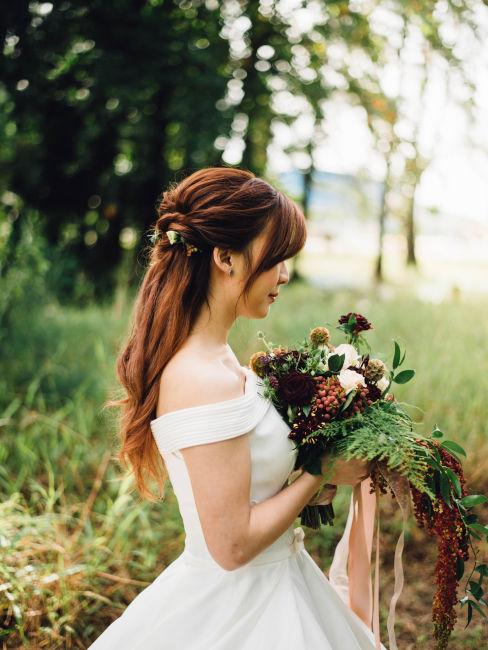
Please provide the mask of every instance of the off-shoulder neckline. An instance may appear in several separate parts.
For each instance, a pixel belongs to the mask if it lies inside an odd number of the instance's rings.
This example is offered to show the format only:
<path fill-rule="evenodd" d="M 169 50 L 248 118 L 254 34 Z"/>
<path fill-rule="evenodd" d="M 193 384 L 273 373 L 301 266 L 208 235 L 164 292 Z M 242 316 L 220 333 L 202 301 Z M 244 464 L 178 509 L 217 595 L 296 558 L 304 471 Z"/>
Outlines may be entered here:
<path fill-rule="evenodd" d="M 200 410 L 223 405 L 231 405 L 238 404 L 245 399 L 246 399 L 251 395 L 252 389 L 251 382 L 256 376 L 254 372 L 247 366 L 240 366 L 246 371 L 246 376 L 244 384 L 244 394 L 236 398 L 203 404 L 170 411 L 161 415 L 150 421 L 151 424 L 162 421 L 165 418 L 182 414 L 196 412 Z"/>

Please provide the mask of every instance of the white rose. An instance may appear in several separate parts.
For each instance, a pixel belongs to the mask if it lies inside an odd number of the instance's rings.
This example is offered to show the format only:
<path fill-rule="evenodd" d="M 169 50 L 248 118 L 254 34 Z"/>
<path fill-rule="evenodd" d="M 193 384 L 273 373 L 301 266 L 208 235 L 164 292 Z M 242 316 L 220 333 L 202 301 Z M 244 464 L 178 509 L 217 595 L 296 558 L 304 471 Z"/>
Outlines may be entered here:
<path fill-rule="evenodd" d="M 342 387 L 347 394 L 354 389 L 359 385 L 366 386 L 365 380 L 363 375 L 352 370 L 345 369 L 340 372 L 338 376 L 339 381 Z"/>
<path fill-rule="evenodd" d="M 386 389 L 389 383 L 389 380 L 385 377 L 383 376 L 376 384 L 376 385 L 381 391 L 382 392 Z"/>
<path fill-rule="evenodd" d="M 341 344 L 335 348 L 332 354 L 340 355 L 345 353 L 343 368 L 346 369 L 351 365 L 356 366 L 360 365 L 360 356 L 354 346 L 350 344 Z"/>

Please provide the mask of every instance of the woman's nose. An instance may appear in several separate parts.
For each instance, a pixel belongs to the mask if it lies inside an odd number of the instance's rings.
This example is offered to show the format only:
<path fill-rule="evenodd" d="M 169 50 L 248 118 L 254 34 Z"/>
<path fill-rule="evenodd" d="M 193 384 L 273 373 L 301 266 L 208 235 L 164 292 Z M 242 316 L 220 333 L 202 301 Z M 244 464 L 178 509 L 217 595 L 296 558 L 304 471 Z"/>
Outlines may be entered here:
<path fill-rule="evenodd" d="M 288 283 L 289 279 L 289 276 L 288 269 L 285 262 L 284 264 L 284 261 L 280 270 L 280 278 L 279 283 Z"/>

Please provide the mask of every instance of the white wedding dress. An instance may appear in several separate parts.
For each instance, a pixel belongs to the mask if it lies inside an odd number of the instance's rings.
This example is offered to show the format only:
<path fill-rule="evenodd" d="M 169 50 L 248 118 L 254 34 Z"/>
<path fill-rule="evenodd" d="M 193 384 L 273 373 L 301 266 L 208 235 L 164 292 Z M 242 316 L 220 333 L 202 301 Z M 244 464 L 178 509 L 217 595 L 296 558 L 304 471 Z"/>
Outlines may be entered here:
<path fill-rule="evenodd" d="M 182 518 L 186 534 L 184 551 L 158 575 L 159 576 L 132 601 L 120 617 L 111 624 L 91 646 L 91 650 L 302 650 L 375 650 L 374 634 L 346 604 L 304 547 L 302 527 L 292 527 L 245 565 L 233 571 L 224 570 L 211 556 L 205 542 L 181 448 L 243 435 L 249 436 L 252 464 L 250 501 L 256 503 L 273 496 L 284 487 L 294 466 L 297 452 L 288 436 L 290 429 L 271 402 L 263 397 L 261 380 L 251 369 L 243 367 L 246 372 L 245 393 L 240 397 L 206 405 L 187 408 L 165 414 L 151 421 L 151 429 L 166 465 Z"/>

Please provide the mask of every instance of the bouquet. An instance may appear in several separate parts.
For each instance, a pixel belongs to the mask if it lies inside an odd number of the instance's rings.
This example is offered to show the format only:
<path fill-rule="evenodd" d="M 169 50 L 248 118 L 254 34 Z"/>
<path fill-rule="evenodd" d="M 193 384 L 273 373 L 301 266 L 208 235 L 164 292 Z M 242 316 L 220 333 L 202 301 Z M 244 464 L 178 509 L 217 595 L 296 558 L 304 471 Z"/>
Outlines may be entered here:
<path fill-rule="evenodd" d="M 475 610 L 485 617 L 483 579 L 488 576 L 488 565 L 477 563 L 472 539 L 488 538 L 488 526 L 481 524 L 472 508 L 488 500 L 484 494 L 468 494 L 460 458 L 467 454 L 458 443 L 443 438 L 444 434 L 436 425 L 428 437 L 414 431 L 414 422 L 389 390 L 392 383 L 405 384 L 414 377 L 415 371 L 410 369 L 398 370 L 406 357 L 395 340 L 391 370 L 382 360 L 371 356 L 371 348 L 362 333 L 374 328 L 362 314 L 350 312 L 339 318 L 337 329 L 346 335 L 346 342 L 336 346 L 331 343 L 329 330 L 325 327 L 314 327 L 307 339 L 293 349 L 276 346 L 258 333 L 267 350 L 253 354 L 249 365 L 263 381 L 264 397 L 271 400 L 291 429 L 289 435 L 298 450 L 295 469 L 302 468 L 314 474 L 322 474 L 322 455 L 329 451 L 332 465 L 339 456 L 345 459 L 360 458 L 370 461 L 369 493 L 377 495 L 389 493 L 399 501 L 405 522 L 409 499 L 413 501 L 415 519 L 418 525 L 437 537 L 436 589 L 432 613 L 437 650 L 445 649 L 457 617 L 454 608 L 457 602 L 467 607 L 467 626 Z M 324 505 L 307 505 L 300 514 L 302 524 L 317 529 L 322 524 L 333 525 L 334 515 L 332 504 Z M 464 596 L 458 600 L 458 584 L 464 574 L 471 547 L 475 561 L 466 583 Z M 403 582 L 401 566 L 395 565 L 395 603 Z M 397 546 L 395 564 L 403 546 L 403 531 Z M 376 570 L 378 570 L 378 544 L 377 540 Z"/>

